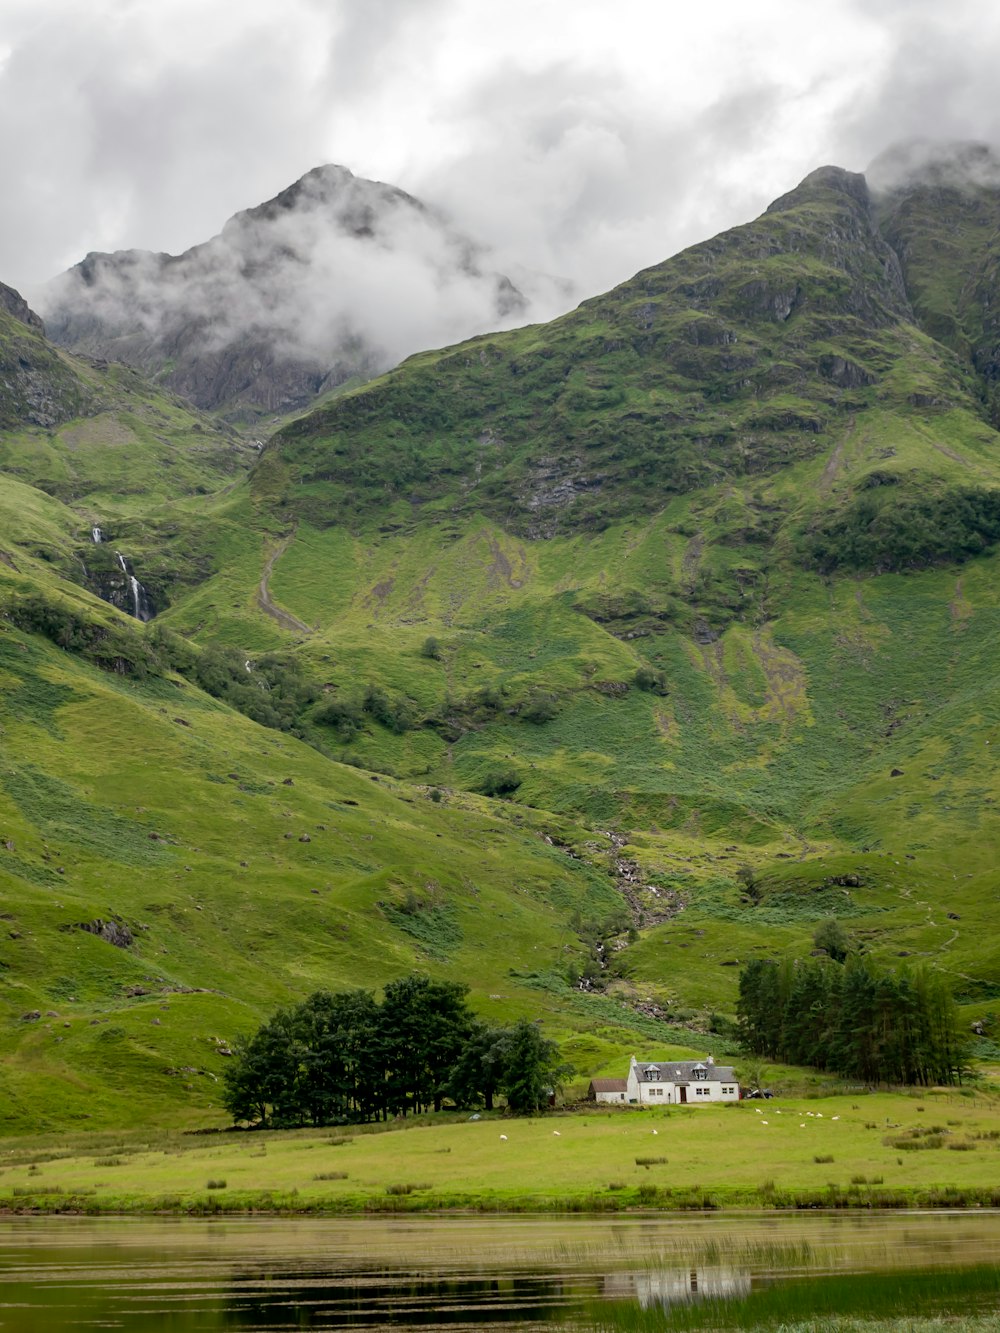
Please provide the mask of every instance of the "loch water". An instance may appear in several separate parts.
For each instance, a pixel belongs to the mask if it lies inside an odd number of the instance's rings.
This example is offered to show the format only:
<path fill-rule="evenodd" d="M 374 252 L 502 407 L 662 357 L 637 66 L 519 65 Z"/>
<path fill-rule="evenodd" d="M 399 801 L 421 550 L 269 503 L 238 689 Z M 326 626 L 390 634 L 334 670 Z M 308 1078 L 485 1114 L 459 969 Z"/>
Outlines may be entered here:
<path fill-rule="evenodd" d="M 767 1326 L 774 1300 L 793 1296 L 804 1329 L 813 1325 L 809 1299 L 825 1317 L 871 1293 L 880 1318 L 940 1315 L 1000 1320 L 1000 1213 L 663 1215 L 554 1217 L 411 1217 L 339 1219 L 165 1219 L 12 1217 L 0 1221 L 0 1329 L 26 1333 L 51 1333 L 102 1328 L 137 1333 L 211 1333 L 236 1330 L 441 1328 L 517 1330 Z"/>

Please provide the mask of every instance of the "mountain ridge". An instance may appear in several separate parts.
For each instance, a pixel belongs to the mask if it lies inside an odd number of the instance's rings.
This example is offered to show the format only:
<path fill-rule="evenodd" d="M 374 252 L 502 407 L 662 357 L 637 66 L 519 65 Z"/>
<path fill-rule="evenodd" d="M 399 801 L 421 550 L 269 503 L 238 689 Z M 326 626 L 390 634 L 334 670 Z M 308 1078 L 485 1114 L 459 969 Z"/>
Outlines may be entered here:
<path fill-rule="evenodd" d="M 200 407 L 247 420 L 299 410 L 323 394 L 386 369 L 404 352 L 445 335 L 522 317 L 528 302 L 508 278 L 489 269 L 486 249 L 453 228 L 440 213 L 396 187 L 356 177 L 346 168 L 329 164 L 312 170 L 270 200 L 234 214 L 214 238 L 176 256 L 135 250 L 91 254 L 39 293 L 50 334 L 60 345 L 134 365 Z M 408 294 L 397 315 L 392 309 L 394 283 Z"/>

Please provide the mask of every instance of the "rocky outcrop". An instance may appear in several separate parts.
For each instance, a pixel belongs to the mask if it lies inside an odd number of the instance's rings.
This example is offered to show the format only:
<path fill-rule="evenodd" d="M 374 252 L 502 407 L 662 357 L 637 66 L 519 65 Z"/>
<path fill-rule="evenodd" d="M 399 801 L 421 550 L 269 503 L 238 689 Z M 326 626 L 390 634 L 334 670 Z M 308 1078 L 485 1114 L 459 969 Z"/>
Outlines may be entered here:
<path fill-rule="evenodd" d="M 44 332 L 44 326 L 42 321 L 28 305 L 19 292 L 0 282 L 0 308 L 12 316 L 21 323 L 39 332 Z"/>
<path fill-rule="evenodd" d="M 16 290 L 0 283 L 0 429 L 21 429 L 26 426 L 49 428 L 71 419 L 85 411 L 90 400 L 90 392 L 45 338 L 42 322 Z"/>

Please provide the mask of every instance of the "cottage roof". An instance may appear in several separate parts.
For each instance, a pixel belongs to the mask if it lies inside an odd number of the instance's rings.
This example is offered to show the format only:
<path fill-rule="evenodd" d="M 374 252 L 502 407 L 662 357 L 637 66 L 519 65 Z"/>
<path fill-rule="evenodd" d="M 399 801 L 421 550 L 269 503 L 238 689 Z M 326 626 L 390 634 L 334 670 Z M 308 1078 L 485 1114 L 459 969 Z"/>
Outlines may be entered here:
<path fill-rule="evenodd" d="M 610 1093 L 614 1092 L 623 1093 L 627 1090 L 627 1080 L 623 1078 L 598 1078 L 591 1080 L 590 1087 L 594 1093 Z"/>
<path fill-rule="evenodd" d="M 693 1061 L 672 1061 L 658 1062 L 654 1061 L 636 1065 L 636 1074 L 639 1082 L 662 1082 L 685 1083 L 697 1081 L 728 1082 L 736 1082 L 733 1067 L 718 1065 L 711 1062 Z"/>

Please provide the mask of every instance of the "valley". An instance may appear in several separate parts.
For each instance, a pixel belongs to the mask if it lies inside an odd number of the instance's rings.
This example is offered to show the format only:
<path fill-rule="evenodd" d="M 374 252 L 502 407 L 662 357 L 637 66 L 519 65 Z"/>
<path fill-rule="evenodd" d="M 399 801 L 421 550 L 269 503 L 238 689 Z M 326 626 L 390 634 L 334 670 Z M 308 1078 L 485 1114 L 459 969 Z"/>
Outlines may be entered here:
<path fill-rule="evenodd" d="M 863 176 L 822 167 L 755 221 L 694 247 L 557 319 L 426 352 L 281 422 L 265 441 L 124 366 L 54 348 L 11 298 L 0 312 L 0 829 L 2 1125 L 6 1132 L 223 1123 L 216 1090 L 230 1044 L 278 1006 L 319 988 L 376 987 L 414 970 L 467 983 L 481 1017 L 540 1019 L 576 1069 L 575 1092 L 640 1050 L 730 1054 L 739 967 L 754 958 L 809 956 L 816 927 L 833 916 L 879 964 L 938 969 L 953 988 L 981 1070 L 999 1057 L 1000 959 L 995 938 L 997 803 L 1000 463 L 995 404 L 993 241 L 1000 227 L 1000 191 L 917 180 L 873 198 Z M 820 1075 L 783 1070 L 789 1091 L 833 1091 Z M 134 615 L 132 577 L 149 597 L 149 624 Z"/>

